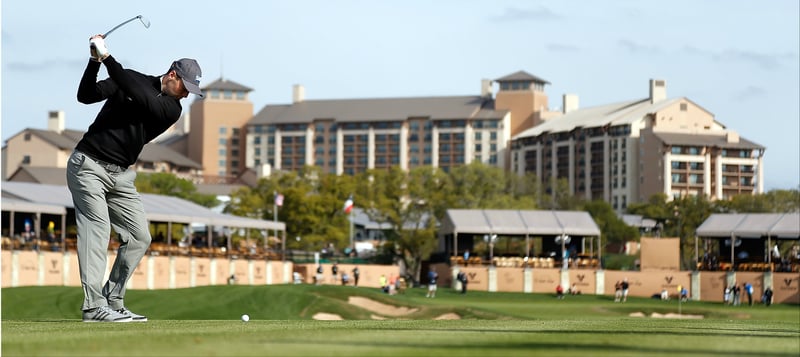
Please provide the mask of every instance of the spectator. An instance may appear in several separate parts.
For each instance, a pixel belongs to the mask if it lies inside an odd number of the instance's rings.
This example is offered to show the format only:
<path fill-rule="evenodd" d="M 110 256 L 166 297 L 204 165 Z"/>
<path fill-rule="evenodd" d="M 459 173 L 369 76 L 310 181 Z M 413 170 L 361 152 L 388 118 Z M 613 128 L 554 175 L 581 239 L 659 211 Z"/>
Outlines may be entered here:
<path fill-rule="evenodd" d="M 741 290 L 739 286 L 735 282 L 732 287 L 733 303 L 734 306 L 739 306 L 740 304 L 740 294 Z"/>
<path fill-rule="evenodd" d="M 332 273 L 332 277 L 334 284 L 337 280 L 338 276 L 338 265 L 335 261 L 331 268 Z"/>
<path fill-rule="evenodd" d="M 346 286 L 348 284 L 349 278 L 348 274 L 347 273 L 343 273 L 341 278 L 341 282 L 343 286 Z"/>
<path fill-rule="evenodd" d="M 729 305 L 731 302 L 731 298 L 732 290 L 730 286 L 726 285 L 725 289 L 724 290 L 724 296 L 723 294 L 724 303 L 725 305 Z"/>
<path fill-rule="evenodd" d="M 359 266 L 355 266 L 353 270 L 352 269 L 354 286 L 357 287 L 358 285 L 360 275 L 360 271 L 358 267 Z"/>
<path fill-rule="evenodd" d="M 388 285 L 386 276 L 383 274 L 382 273 L 379 280 L 380 288 L 381 288 L 383 292 L 388 293 Z"/>
<path fill-rule="evenodd" d="M 753 286 L 749 282 L 745 282 L 744 287 L 745 293 L 747 294 L 748 302 L 749 306 L 752 306 L 753 302 L 752 303 Z"/>
<path fill-rule="evenodd" d="M 468 280 L 467 275 L 463 271 L 459 271 L 457 275 L 457 279 L 461 284 L 461 294 L 466 294 L 467 290 L 467 286 Z"/>
<path fill-rule="evenodd" d="M 622 283 L 619 281 L 618 280 L 615 284 L 615 302 L 620 302 L 622 297 Z"/>
<path fill-rule="evenodd" d="M 557 299 L 563 299 L 564 297 L 564 293 L 563 288 L 561 284 L 558 284 L 556 288 Z"/>
<path fill-rule="evenodd" d="M 772 288 L 768 286 L 764 291 L 763 296 L 762 298 L 765 305 L 767 306 L 771 306 L 772 302 L 773 292 Z"/>
<path fill-rule="evenodd" d="M 681 287 L 680 292 L 680 298 L 682 302 L 684 302 L 688 301 L 688 291 L 686 287 Z"/>
<path fill-rule="evenodd" d="M 426 295 L 426 297 L 435 298 L 436 291 L 437 289 L 437 285 L 438 273 L 437 273 L 432 269 L 430 269 L 428 273 L 428 291 Z"/>
<path fill-rule="evenodd" d="M 324 277 L 323 273 L 323 269 L 321 265 L 318 265 L 316 272 L 315 279 L 315 284 L 317 285 L 321 285 Z"/>
<path fill-rule="evenodd" d="M 575 283 L 573 283 L 570 288 L 569 291 L 570 294 L 573 295 L 577 295 L 581 293 L 579 289 L 577 288 L 577 284 Z"/>
<path fill-rule="evenodd" d="M 629 290 L 629 286 L 628 279 L 626 278 L 624 278 L 621 284 L 622 292 L 622 302 L 626 302 Z"/>

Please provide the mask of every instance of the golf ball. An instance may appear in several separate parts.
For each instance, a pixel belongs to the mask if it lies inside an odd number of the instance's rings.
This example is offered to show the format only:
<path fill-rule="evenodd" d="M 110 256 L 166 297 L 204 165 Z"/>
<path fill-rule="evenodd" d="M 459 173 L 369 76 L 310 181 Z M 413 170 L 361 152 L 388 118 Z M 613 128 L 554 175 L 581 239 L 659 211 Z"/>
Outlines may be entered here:
<path fill-rule="evenodd" d="M 245 314 L 241 316 L 241 320 L 245 322 L 248 322 L 250 318 L 249 315 Z"/>

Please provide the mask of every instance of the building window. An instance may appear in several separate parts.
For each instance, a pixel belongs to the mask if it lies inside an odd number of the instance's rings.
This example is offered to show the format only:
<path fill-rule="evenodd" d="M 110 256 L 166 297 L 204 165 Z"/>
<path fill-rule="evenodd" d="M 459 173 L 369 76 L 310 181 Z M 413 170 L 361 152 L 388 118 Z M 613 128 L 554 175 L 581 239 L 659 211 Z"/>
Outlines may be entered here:
<path fill-rule="evenodd" d="M 29 164 L 31 163 L 31 159 L 30 155 L 24 155 L 22 160 L 22 164 Z"/>
<path fill-rule="evenodd" d="M 688 109 L 688 104 L 686 103 L 681 103 L 680 106 L 680 111 L 687 111 Z"/>
<path fill-rule="evenodd" d="M 681 147 L 677 146 L 673 146 L 671 149 L 671 153 L 674 154 L 681 154 Z"/>
<path fill-rule="evenodd" d="M 30 141 L 31 139 L 31 134 L 29 133 L 25 133 L 24 136 L 24 141 Z"/>
<path fill-rule="evenodd" d="M 225 127 L 220 127 L 219 130 L 219 134 L 223 135 L 227 134 L 227 128 Z"/>

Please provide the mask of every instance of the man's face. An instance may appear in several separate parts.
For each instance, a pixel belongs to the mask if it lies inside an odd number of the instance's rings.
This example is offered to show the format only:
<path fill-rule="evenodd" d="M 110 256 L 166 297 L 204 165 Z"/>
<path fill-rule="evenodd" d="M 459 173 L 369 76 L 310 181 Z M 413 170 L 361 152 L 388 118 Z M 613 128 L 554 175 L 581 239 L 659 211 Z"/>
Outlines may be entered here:
<path fill-rule="evenodd" d="M 166 94 L 179 100 L 187 97 L 189 93 L 180 77 L 176 73 L 174 70 L 168 73 L 165 77 L 162 83 L 162 91 Z"/>

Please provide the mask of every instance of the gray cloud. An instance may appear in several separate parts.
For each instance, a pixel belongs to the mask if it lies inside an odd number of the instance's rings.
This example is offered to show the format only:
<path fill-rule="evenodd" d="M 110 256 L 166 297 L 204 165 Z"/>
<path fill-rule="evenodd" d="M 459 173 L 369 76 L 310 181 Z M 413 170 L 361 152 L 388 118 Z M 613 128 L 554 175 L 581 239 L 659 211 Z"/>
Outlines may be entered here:
<path fill-rule="evenodd" d="M 658 54 L 662 52 L 658 47 L 654 46 L 640 44 L 630 40 L 624 39 L 618 40 L 618 45 L 629 52 L 633 54 L 648 54 L 646 55 L 654 54 Z"/>
<path fill-rule="evenodd" d="M 560 52 L 565 53 L 569 52 L 571 53 L 578 52 L 581 50 L 579 47 L 571 45 L 554 43 L 551 43 L 546 45 L 546 49 L 553 52 Z"/>
<path fill-rule="evenodd" d="M 772 70 L 779 69 L 784 67 L 784 62 L 793 62 L 797 60 L 799 54 L 791 52 L 770 54 L 752 51 L 732 49 L 728 49 L 721 51 L 711 51 L 687 45 L 682 48 L 683 52 L 693 55 L 704 56 L 714 61 L 723 62 L 736 62 L 747 63 L 766 70 Z"/>
<path fill-rule="evenodd" d="M 543 6 L 532 9 L 524 9 L 512 7 L 503 9 L 505 10 L 501 15 L 493 16 L 491 19 L 496 22 L 527 21 L 549 21 L 561 19 L 560 15 Z"/>
<path fill-rule="evenodd" d="M 766 89 L 753 85 L 748 85 L 748 86 L 737 91 L 732 95 L 732 99 L 738 102 L 745 101 L 766 96 L 768 93 Z"/>

